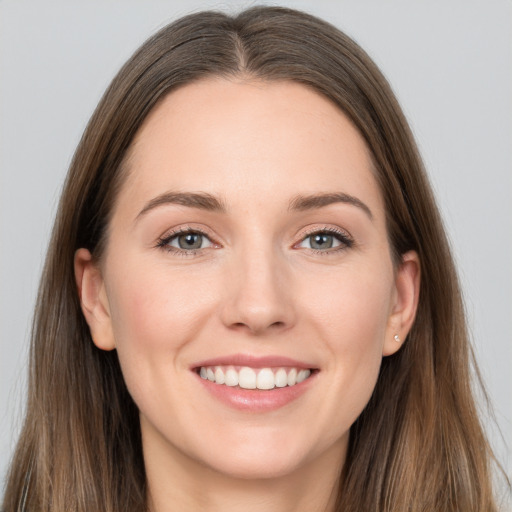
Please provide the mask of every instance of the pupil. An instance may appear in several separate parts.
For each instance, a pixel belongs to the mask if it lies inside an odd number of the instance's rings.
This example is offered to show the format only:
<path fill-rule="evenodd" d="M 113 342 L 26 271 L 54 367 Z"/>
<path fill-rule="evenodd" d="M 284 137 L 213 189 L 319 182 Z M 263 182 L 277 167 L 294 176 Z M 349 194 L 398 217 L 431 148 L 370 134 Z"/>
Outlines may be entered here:
<path fill-rule="evenodd" d="M 333 239 L 332 235 L 319 234 L 314 236 L 311 245 L 312 248 L 316 249 L 320 249 L 331 248 L 333 244 Z"/>
<path fill-rule="evenodd" d="M 202 244 L 202 235 L 190 233 L 180 236 L 178 240 L 180 248 L 185 249 L 199 249 Z"/>

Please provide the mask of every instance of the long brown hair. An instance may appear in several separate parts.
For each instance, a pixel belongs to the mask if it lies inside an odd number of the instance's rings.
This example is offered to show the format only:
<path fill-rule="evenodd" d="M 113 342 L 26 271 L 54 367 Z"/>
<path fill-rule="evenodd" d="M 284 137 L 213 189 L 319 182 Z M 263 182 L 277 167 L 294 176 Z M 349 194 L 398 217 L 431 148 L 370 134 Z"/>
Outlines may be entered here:
<path fill-rule="evenodd" d="M 93 115 L 74 156 L 61 199 L 42 278 L 33 325 L 27 415 L 8 478 L 3 507 L 6 512 L 21 510 L 54 511 L 142 511 L 146 509 L 146 487 L 137 409 L 126 389 L 115 351 L 107 353 L 95 348 L 80 308 L 73 271 L 74 252 L 84 246 L 97 258 L 101 258 L 114 201 L 123 179 L 123 161 L 134 136 L 146 116 L 165 95 L 180 86 L 208 76 L 239 77 L 300 82 L 328 98 L 348 116 L 364 138 L 373 156 L 375 174 L 385 200 L 390 244 L 397 262 L 405 251 L 416 250 L 421 261 L 422 279 L 417 319 L 401 351 L 384 359 L 373 397 L 351 429 L 349 450 L 338 495 L 337 510 L 346 512 L 455 511 L 496 511 L 491 488 L 491 453 L 477 416 L 470 380 L 471 356 L 460 290 L 443 226 L 410 129 L 385 78 L 360 46 L 334 27 L 312 16 L 285 8 L 255 7 L 232 17 L 220 13 L 205 12 L 184 17 L 155 34 L 131 57 L 112 82 Z"/>

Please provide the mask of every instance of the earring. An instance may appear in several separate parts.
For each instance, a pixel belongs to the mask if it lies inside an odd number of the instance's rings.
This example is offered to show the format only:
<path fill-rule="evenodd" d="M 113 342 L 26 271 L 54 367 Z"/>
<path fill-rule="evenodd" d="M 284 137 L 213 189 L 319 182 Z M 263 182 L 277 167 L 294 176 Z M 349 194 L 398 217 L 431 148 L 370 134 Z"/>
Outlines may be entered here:
<path fill-rule="evenodd" d="M 401 341 L 397 333 L 396 335 L 395 333 L 394 338 L 395 342 L 400 343 Z"/>

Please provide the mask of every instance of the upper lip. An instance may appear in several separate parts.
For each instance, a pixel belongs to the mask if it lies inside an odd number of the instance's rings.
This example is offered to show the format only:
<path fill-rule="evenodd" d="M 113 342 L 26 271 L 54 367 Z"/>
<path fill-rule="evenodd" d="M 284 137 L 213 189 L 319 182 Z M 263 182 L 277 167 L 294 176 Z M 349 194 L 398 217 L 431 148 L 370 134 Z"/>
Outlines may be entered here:
<path fill-rule="evenodd" d="M 315 367 L 308 363 L 283 356 L 255 356 L 244 354 L 233 354 L 231 355 L 221 356 L 206 360 L 201 361 L 192 365 L 191 368 L 196 369 L 201 367 L 224 366 L 242 366 L 254 368 L 283 367 L 291 367 L 301 369 L 312 369 Z"/>

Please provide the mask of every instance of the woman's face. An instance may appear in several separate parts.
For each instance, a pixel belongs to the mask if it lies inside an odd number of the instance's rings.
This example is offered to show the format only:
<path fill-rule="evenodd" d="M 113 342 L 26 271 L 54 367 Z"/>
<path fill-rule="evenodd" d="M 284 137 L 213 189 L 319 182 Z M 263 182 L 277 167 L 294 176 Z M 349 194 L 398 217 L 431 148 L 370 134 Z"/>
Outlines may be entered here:
<path fill-rule="evenodd" d="M 407 255 L 399 268 L 393 268 L 386 230 L 383 199 L 373 175 L 371 158 L 365 143 L 344 114 L 323 97 L 301 85 L 285 82 L 264 83 L 210 79 L 188 85 L 168 95 L 151 113 L 136 136 L 127 163 L 128 172 L 114 208 L 106 251 L 100 265 L 96 267 L 85 250 L 77 251 L 76 266 L 84 311 L 96 344 L 105 350 L 116 348 L 129 391 L 139 408 L 146 462 L 160 468 L 176 460 L 241 477 L 280 476 L 308 466 L 341 463 L 346 449 L 349 429 L 367 403 L 375 385 L 382 357 L 401 347 L 394 337 L 405 338 L 414 315 L 418 274 L 415 255 Z"/>

